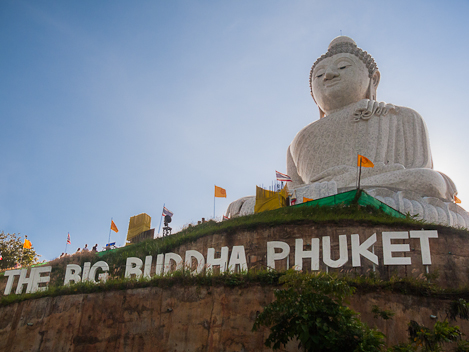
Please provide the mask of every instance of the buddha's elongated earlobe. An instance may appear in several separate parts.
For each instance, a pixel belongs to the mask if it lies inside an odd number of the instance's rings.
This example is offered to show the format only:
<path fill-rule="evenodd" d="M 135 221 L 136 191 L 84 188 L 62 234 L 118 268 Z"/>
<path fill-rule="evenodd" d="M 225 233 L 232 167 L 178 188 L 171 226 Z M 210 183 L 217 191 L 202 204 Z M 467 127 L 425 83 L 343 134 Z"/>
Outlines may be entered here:
<path fill-rule="evenodd" d="M 377 70 L 376 70 L 370 79 L 370 81 L 366 98 L 372 100 L 377 100 L 377 88 L 379 84 L 380 78 L 380 72 Z"/>

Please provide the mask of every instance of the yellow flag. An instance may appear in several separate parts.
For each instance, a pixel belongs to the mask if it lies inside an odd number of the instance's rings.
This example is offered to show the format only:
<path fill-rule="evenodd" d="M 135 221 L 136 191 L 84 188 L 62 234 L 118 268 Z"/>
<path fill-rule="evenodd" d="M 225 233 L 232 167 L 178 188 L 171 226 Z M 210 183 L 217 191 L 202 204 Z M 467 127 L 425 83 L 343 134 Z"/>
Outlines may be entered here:
<path fill-rule="evenodd" d="M 111 222 L 111 230 L 112 230 L 117 233 L 118 231 L 118 229 L 116 225 L 113 221 L 112 219 Z"/>
<path fill-rule="evenodd" d="M 27 239 L 25 239 L 24 243 L 23 248 L 30 249 L 31 249 L 32 245 L 30 241 Z"/>
<path fill-rule="evenodd" d="M 303 197 L 303 203 L 308 202 L 313 200 L 315 199 Z"/>
<path fill-rule="evenodd" d="M 459 204 L 460 202 L 461 204 L 461 200 L 455 195 L 454 194 L 454 199 L 455 203 Z"/>
<path fill-rule="evenodd" d="M 361 166 L 364 167 L 369 167 L 373 168 L 374 166 L 373 162 L 371 161 L 367 158 L 361 155 L 358 155 L 357 166 L 360 166 L 360 159 L 361 161 Z"/>
<path fill-rule="evenodd" d="M 226 198 L 226 190 L 222 188 L 215 185 L 215 197 L 221 197 Z"/>
<path fill-rule="evenodd" d="M 272 210 L 287 206 L 288 191 L 286 183 L 284 188 L 278 192 L 267 190 L 260 187 L 256 186 L 256 202 L 254 208 L 254 213 L 257 213 L 269 210 Z"/>

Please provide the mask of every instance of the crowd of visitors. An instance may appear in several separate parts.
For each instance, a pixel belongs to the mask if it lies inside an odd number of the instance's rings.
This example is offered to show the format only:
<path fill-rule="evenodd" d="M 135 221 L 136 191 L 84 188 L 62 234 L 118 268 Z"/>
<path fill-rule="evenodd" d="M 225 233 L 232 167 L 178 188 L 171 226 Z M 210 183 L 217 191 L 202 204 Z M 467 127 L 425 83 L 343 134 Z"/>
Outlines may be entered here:
<path fill-rule="evenodd" d="M 88 244 L 85 244 L 85 245 L 82 250 L 79 246 L 75 254 L 89 252 Z M 92 248 L 91 252 L 98 252 L 98 244 L 95 244 Z M 67 253 L 62 253 L 60 256 L 60 258 L 62 258 L 68 255 Z"/>

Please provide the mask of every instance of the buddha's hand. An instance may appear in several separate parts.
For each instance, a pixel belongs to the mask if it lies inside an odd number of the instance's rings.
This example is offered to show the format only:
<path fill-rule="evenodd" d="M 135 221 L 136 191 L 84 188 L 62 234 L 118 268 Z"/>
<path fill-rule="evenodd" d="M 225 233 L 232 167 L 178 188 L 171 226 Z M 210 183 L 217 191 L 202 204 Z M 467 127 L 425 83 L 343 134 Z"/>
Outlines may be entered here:
<path fill-rule="evenodd" d="M 362 99 L 364 100 L 359 101 L 353 115 L 355 121 L 366 120 L 370 119 L 373 115 L 380 116 L 385 116 L 391 111 L 397 111 L 397 108 L 392 104 L 388 104 L 384 102 L 379 102 L 372 100 L 366 99 Z"/>

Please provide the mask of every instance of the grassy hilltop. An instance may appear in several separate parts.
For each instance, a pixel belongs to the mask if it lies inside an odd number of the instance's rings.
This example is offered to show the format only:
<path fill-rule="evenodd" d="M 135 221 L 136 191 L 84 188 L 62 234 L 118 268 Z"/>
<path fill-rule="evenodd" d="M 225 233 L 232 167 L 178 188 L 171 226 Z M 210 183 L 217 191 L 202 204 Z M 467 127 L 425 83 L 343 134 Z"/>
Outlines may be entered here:
<path fill-rule="evenodd" d="M 424 223 L 409 216 L 400 219 L 391 216 L 376 208 L 353 205 L 349 206 L 321 207 L 288 207 L 275 210 L 232 219 L 221 222 L 210 221 L 197 225 L 190 225 L 179 232 L 167 237 L 147 240 L 143 242 L 109 251 L 96 253 L 90 252 L 76 254 L 51 261 L 46 264 L 52 266 L 51 279 L 48 290 L 32 294 L 12 295 L 2 297 L 0 305 L 21 301 L 25 299 L 72 294 L 153 286 L 164 286 L 178 283 L 191 284 L 216 285 L 220 284 L 229 286 L 244 285 L 251 283 L 278 284 L 278 278 L 284 274 L 272 271 L 252 271 L 240 274 L 205 275 L 193 276 L 183 272 L 177 272 L 165 277 L 153 277 L 149 279 L 124 279 L 124 270 L 127 257 L 134 257 L 143 258 L 148 255 L 156 256 L 157 254 L 171 252 L 175 247 L 192 242 L 202 237 L 217 234 L 228 234 L 243 230 L 251 230 L 285 225 L 308 224 L 323 226 L 331 225 L 338 226 L 366 225 L 373 226 L 384 225 L 408 229 L 421 229 L 423 225 L 428 229 L 443 229 L 465 236 L 469 235 L 468 230 L 449 228 L 445 226 Z M 109 264 L 111 279 L 104 283 L 95 284 L 87 282 L 63 287 L 63 281 L 67 264 L 77 264 L 81 266 L 86 262 L 95 262 L 102 260 Z M 397 282 L 409 281 L 408 283 L 401 287 L 410 292 L 443 293 L 440 289 L 427 285 L 423 288 L 421 283 L 411 283 L 408 279 L 397 279 L 392 283 L 382 281 L 375 277 L 369 278 L 353 278 L 358 286 L 394 287 Z M 6 286 L 6 279 L 2 273 L 0 277 L 0 291 Z M 445 294 L 451 294 L 446 289 Z"/>

